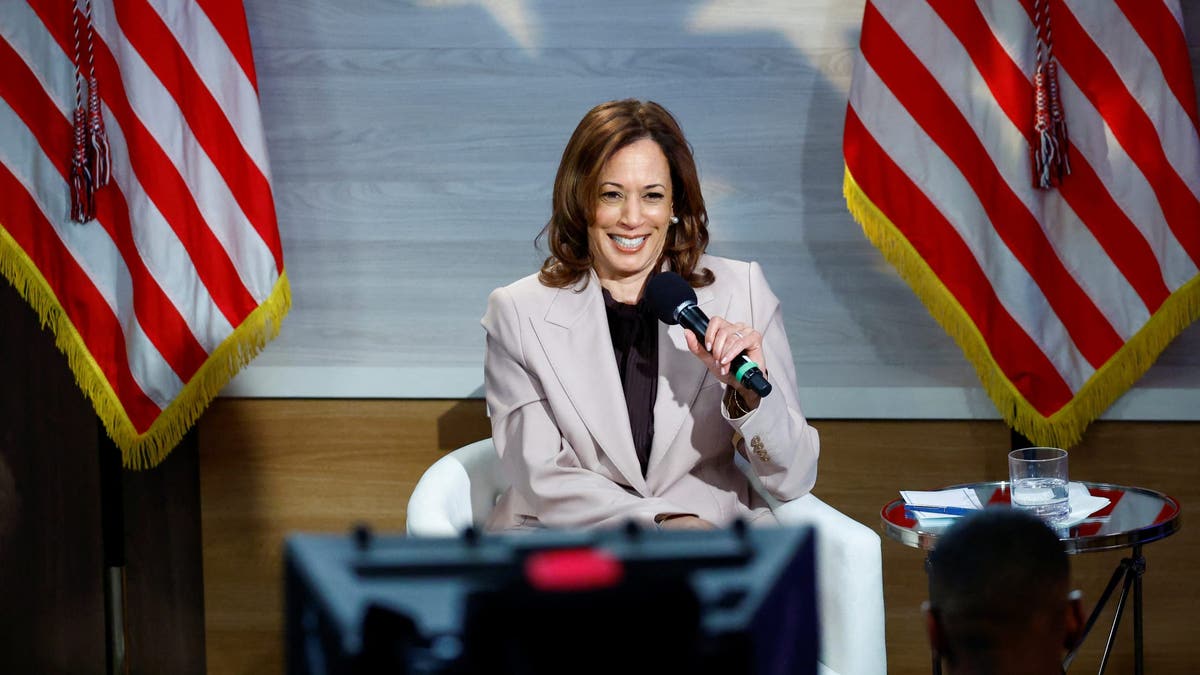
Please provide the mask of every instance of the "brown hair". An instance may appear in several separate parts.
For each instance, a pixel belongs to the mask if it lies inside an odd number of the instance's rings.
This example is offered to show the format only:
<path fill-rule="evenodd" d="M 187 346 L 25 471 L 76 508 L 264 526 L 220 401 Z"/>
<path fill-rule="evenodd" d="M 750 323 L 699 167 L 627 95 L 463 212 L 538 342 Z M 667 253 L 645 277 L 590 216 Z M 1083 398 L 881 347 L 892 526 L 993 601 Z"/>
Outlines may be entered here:
<path fill-rule="evenodd" d="M 562 288 L 572 285 L 587 274 L 592 264 L 587 231 L 597 200 L 599 175 L 606 162 L 620 150 L 640 140 L 649 138 L 657 143 L 666 157 L 670 168 L 673 198 L 673 213 L 680 221 L 672 225 L 662 255 L 670 262 L 670 268 L 685 278 L 694 287 L 706 286 L 715 280 L 710 269 L 695 269 L 709 241 L 707 213 L 691 148 L 677 122 L 669 112 L 657 103 L 627 99 L 603 103 L 590 110 L 579 123 L 564 150 L 553 189 L 551 218 L 538 236 L 548 238 L 549 253 L 540 270 L 539 279 L 544 285 Z"/>

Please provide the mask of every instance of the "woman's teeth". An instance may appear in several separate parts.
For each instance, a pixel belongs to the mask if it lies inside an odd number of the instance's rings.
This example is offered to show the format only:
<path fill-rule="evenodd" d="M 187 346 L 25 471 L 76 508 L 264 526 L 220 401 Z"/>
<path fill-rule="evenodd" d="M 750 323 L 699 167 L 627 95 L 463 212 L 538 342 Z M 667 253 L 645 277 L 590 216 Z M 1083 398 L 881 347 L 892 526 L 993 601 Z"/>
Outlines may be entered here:
<path fill-rule="evenodd" d="M 641 246 L 646 240 L 647 236 L 643 236 L 632 238 L 627 238 L 614 235 L 610 235 L 620 248 L 631 249 L 635 249 Z"/>

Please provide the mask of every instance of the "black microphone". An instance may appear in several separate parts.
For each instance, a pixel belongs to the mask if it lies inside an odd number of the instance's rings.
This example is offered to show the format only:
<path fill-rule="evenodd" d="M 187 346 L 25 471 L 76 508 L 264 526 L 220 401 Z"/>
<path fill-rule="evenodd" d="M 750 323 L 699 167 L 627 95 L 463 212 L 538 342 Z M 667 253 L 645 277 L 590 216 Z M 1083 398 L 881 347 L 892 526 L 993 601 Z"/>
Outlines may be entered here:
<path fill-rule="evenodd" d="M 660 320 L 669 325 L 679 324 L 692 331 L 703 346 L 709 322 L 708 316 L 698 307 L 696 293 L 681 276 L 673 272 L 661 272 L 651 277 L 644 295 Z M 730 369 L 741 384 L 757 393 L 761 397 L 767 396 L 772 389 L 759 367 L 742 352 L 731 360 Z"/>

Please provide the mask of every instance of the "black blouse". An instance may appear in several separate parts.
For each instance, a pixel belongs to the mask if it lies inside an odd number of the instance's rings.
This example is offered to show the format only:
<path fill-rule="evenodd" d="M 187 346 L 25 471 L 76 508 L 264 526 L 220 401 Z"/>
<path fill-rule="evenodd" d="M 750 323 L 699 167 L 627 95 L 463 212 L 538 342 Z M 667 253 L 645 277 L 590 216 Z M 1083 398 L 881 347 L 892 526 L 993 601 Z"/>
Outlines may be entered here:
<path fill-rule="evenodd" d="M 634 305 L 624 304 L 614 300 L 607 289 L 602 289 L 611 339 L 623 389 L 635 447 L 640 461 L 642 473 L 646 473 L 653 436 L 654 417 L 653 410 L 657 392 L 658 366 L 658 320 L 644 298 Z"/>

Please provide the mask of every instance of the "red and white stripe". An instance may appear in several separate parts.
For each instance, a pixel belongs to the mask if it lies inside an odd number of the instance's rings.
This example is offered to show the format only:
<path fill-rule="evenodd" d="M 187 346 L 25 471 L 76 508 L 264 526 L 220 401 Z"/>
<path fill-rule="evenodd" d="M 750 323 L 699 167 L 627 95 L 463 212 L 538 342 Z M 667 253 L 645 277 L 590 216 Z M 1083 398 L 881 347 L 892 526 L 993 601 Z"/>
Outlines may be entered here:
<path fill-rule="evenodd" d="M 245 16 L 239 3 L 216 0 L 117 0 L 93 3 L 95 63 L 112 161 L 112 182 L 96 192 L 96 220 L 85 224 L 71 222 L 68 186 L 75 81 L 72 66 L 72 6 L 68 0 L 9 1 L 0 15 L 0 183 L 0 227 L 35 265 L 138 434 L 146 432 L 216 351 L 273 292 L 284 270 Z"/>
<path fill-rule="evenodd" d="M 1151 319 L 1169 297 L 1196 278 L 1200 259 L 1200 139 L 1195 93 L 1177 0 L 1052 0 L 1053 46 L 1071 145 L 1071 173 L 1057 190 L 1033 188 L 1030 148 L 1033 131 L 1035 38 L 1032 0 L 868 0 L 849 104 L 844 143 L 847 170 L 858 186 L 922 258 L 979 333 L 1002 375 L 1041 416 L 1048 418 L 1069 403 Z"/>

